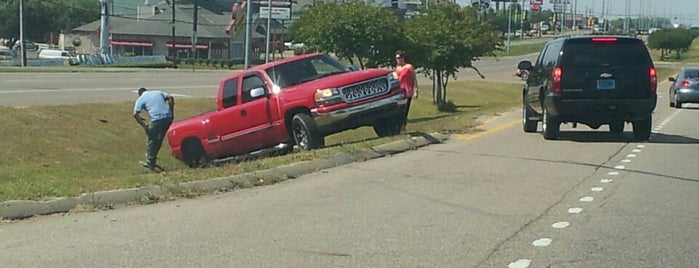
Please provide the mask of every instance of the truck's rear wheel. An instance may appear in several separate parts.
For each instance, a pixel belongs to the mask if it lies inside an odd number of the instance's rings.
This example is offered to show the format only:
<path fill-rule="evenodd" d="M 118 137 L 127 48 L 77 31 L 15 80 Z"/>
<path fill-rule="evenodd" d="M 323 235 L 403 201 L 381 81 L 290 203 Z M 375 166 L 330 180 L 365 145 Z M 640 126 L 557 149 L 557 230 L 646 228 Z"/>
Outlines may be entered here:
<path fill-rule="evenodd" d="M 293 116 L 291 125 L 292 129 L 292 133 L 294 140 L 295 144 L 298 145 L 301 150 L 307 150 L 316 149 L 324 147 L 324 137 L 320 133 L 314 120 L 307 114 L 303 113 L 300 113 Z"/>
<path fill-rule="evenodd" d="M 543 115 L 543 120 L 542 124 L 543 134 L 544 139 L 549 140 L 554 140 L 558 138 L 558 136 L 560 128 L 560 122 L 548 113 L 547 108 L 544 108 Z"/>
<path fill-rule="evenodd" d="M 183 142 L 182 146 L 183 162 L 189 166 L 189 167 L 194 168 L 205 166 L 207 162 L 206 152 L 205 152 L 203 147 L 198 139 L 188 139 Z"/>
<path fill-rule="evenodd" d="M 623 131 L 625 122 L 623 121 L 614 121 L 609 124 L 609 129 L 611 133 L 622 133 Z"/>
<path fill-rule="evenodd" d="M 650 138 L 652 123 L 652 115 L 650 115 L 645 118 L 640 120 L 638 120 L 633 122 L 633 130 L 634 138 L 637 140 L 647 140 Z"/>
<path fill-rule="evenodd" d="M 536 132 L 537 128 L 538 122 L 534 120 L 530 120 L 529 118 L 531 115 L 531 109 L 525 104 L 523 104 L 523 110 L 522 119 L 523 131 L 528 133 L 535 132 Z"/>

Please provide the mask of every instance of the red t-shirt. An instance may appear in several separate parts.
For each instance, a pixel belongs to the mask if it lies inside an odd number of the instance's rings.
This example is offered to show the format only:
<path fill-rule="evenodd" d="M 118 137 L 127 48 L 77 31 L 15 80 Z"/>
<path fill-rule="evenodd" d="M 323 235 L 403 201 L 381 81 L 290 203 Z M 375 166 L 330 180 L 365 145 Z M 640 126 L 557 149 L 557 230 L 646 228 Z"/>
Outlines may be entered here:
<path fill-rule="evenodd" d="M 413 90 L 415 86 L 416 81 L 415 80 L 415 70 L 414 68 L 410 63 L 398 68 L 397 72 L 397 77 L 400 82 L 400 87 L 406 91 L 406 95 L 410 98 L 414 97 L 413 96 Z"/>

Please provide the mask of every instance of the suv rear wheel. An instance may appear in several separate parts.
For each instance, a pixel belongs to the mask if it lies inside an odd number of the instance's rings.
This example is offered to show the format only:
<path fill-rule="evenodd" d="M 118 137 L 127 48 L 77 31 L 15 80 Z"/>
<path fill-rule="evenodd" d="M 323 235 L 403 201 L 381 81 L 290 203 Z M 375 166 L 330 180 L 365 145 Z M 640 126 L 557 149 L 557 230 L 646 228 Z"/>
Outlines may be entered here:
<path fill-rule="evenodd" d="M 549 140 L 554 140 L 558 138 L 558 136 L 560 128 L 560 122 L 559 122 L 548 113 L 547 108 L 544 108 L 543 113 L 543 120 L 542 124 L 543 134 L 544 139 Z"/>
<path fill-rule="evenodd" d="M 652 119 L 652 115 L 650 115 L 645 118 L 633 122 L 633 130 L 634 138 L 637 140 L 648 140 L 650 136 L 651 132 Z"/>
<path fill-rule="evenodd" d="M 622 133 L 624 129 L 624 126 L 625 122 L 623 121 L 614 121 L 609 124 L 609 129 L 611 133 Z"/>
<path fill-rule="evenodd" d="M 522 121 L 523 127 L 523 131 L 529 133 L 536 132 L 538 123 L 538 121 L 532 120 L 529 119 L 531 115 L 531 109 L 525 104 L 523 104 Z"/>

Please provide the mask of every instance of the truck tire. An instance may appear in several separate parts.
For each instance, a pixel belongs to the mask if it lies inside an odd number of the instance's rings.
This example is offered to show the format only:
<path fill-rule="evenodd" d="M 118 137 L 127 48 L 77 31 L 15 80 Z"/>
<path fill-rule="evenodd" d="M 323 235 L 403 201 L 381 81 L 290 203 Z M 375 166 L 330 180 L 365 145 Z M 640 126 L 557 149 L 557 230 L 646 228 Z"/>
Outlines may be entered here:
<path fill-rule="evenodd" d="M 198 139 L 187 139 L 182 143 L 182 148 L 183 162 L 192 168 L 196 168 L 205 166 L 207 162 L 206 159 L 206 153 L 203 147 Z"/>
<path fill-rule="evenodd" d="M 393 116 L 376 121 L 373 125 L 373 128 L 378 137 L 385 137 L 394 136 L 400 134 L 402 130 L 403 125 L 402 114 L 397 116 Z"/>
<path fill-rule="evenodd" d="M 650 138 L 652 123 L 652 115 L 650 115 L 646 117 L 646 118 L 635 121 L 633 121 L 633 129 L 634 139 L 642 141 L 648 140 Z"/>
<path fill-rule="evenodd" d="M 623 121 L 614 121 L 609 124 L 609 129 L 611 133 L 622 133 L 623 131 L 625 122 Z"/>
<path fill-rule="evenodd" d="M 549 140 L 556 140 L 558 137 L 559 132 L 560 128 L 560 122 L 548 113 L 547 108 L 544 108 L 543 115 L 543 119 L 542 126 L 543 132 L 542 132 L 544 139 Z"/>
<path fill-rule="evenodd" d="M 320 133 L 314 120 L 308 114 L 300 113 L 293 116 L 291 125 L 292 129 L 292 134 L 295 144 L 298 145 L 301 150 L 309 150 L 316 149 L 324 147 L 324 137 Z"/>
<path fill-rule="evenodd" d="M 523 106 L 522 119 L 523 131 L 527 133 L 529 133 L 536 132 L 537 128 L 538 122 L 534 120 L 530 120 L 529 118 L 531 115 L 531 109 L 525 104 L 523 99 Z"/>

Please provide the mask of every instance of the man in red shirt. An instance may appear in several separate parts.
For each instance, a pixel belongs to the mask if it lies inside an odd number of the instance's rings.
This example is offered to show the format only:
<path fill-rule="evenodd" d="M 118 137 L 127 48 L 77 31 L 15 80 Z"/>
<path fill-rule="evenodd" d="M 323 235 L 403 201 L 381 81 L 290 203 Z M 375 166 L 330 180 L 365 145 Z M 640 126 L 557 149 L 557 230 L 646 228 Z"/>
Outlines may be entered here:
<path fill-rule="evenodd" d="M 408 63 L 406 58 L 406 54 L 403 50 L 398 50 L 395 57 L 397 65 L 395 70 L 394 75 L 400 82 L 400 87 L 404 90 L 406 95 L 408 98 L 405 111 L 405 116 L 403 120 L 403 131 L 407 123 L 407 119 L 409 110 L 411 104 L 411 100 L 418 97 L 417 79 L 415 69 L 412 64 Z"/>

